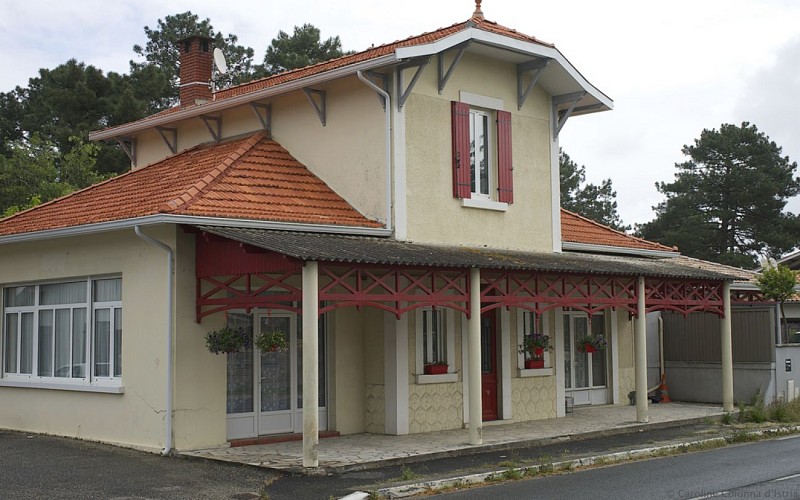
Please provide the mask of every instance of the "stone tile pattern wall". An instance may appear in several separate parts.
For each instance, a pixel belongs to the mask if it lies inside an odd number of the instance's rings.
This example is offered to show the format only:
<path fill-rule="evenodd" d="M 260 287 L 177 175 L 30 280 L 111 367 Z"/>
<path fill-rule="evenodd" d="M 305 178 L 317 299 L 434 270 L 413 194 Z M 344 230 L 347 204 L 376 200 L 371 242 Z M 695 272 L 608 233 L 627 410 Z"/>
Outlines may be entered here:
<path fill-rule="evenodd" d="M 385 393 L 383 385 L 371 384 L 367 384 L 366 389 L 366 432 L 370 433 L 385 434 Z"/>
<path fill-rule="evenodd" d="M 518 422 L 545 419 L 556 417 L 556 380 L 555 376 L 544 377 L 512 378 L 512 421 Z"/>
<path fill-rule="evenodd" d="M 463 386 L 461 382 L 453 383 L 409 385 L 409 430 L 411 434 L 454 429 L 459 429 L 463 427 Z"/>

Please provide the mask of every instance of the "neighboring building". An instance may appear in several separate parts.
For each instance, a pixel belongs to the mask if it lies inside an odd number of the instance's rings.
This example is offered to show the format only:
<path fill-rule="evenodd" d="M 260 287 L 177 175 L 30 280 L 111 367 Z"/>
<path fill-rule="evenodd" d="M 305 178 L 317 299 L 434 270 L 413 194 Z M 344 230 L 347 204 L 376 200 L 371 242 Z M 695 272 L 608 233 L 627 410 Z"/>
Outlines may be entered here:
<path fill-rule="evenodd" d="M 306 466 L 315 466 L 317 430 L 403 434 L 469 427 L 471 443 L 479 443 L 483 421 L 524 421 L 564 416 L 567 397 L 576 404 L 628 404 L 628 393 L 638 387 L 637 419 L 647 420 L 644 311 L 709 311 L 724 317 L 733 275 L 680 262 L 674 249 L 626 236 L 559 209 L 558 135 L 568 118 L 611 109 L 612 101 L 587 81 L 554 46 L 488 21 L 477 11 L 470 20 L 443 29 L 210 94 L 211 50 L 208 40 L 195 37 L 181 43 L 181 106 L 139 121 L 92 133 L 92 140 L 118 140 L 132 158 L 131 172 L 0 221 L 0 282 L 3 287 L 3 369 L 0 379 L 0 427 L 73 436 L 166 451 L 225 445 L 230 440 L 276 433 L 303 433 Z M 289 341 L 289 351 L 213 355 L 205 348 L 205 333 L 228 324 L 252 332 L 281 332 Z M 549 334 L 555 345 L 540 368 L 529 368 L 516 347 L 533 332 Z M 731 355 L 722 349 L 722 395 L 728 410 L 733 402 Z M 590 354 L 582 347 L 585 335 L 606 335 L 609 347 Z M 730 316 L 721 321 L 722 338 L 729 338 Z M 434 362 L 446 367 L 443 374 L 425 373 Z"/>

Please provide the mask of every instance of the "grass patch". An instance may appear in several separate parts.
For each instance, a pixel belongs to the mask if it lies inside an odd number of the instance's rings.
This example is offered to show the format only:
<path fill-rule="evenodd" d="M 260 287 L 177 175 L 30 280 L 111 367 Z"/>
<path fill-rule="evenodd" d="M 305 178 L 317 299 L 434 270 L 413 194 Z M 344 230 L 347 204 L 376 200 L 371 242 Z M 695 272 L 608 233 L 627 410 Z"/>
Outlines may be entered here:
<path fill-rule="evenodd" d="M 416 473 L 409 467 L 404 465 L 401 469 L 401 474 L 400 479 L 404 481 L 414 480 L 418 477 Z"/>
<path fill-rule="evenodd" d="M 510 468 L 503 472 L 503 478 L 507 480 L 517 480 L 522 479 L 525 475 L 523 471 L 517 468 Z"/>
<path fill-rule="evenodd" d="M 765 404 L 762 395 L 756 394 L 749 404 L 744 404 L 740 403 L 739 421 L 745 423 L 762 423 L 766 422 L 787 423 L 795 423 L 800 422 L 800 399 L 796 399 L 790 402 L 780 401 L 775 401 L 769 404 Z"/>

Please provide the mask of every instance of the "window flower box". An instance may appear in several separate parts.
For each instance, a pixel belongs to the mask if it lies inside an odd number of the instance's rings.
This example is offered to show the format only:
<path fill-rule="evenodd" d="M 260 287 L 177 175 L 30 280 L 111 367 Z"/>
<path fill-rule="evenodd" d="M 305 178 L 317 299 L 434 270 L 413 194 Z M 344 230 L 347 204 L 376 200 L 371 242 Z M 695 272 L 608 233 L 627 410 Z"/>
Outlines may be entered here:
<path fill-rule="evenodd" d="M 448 371 L 448 364 L 425 364 L 424 367 L 424 374 L 429 375 L 437 375 L 446 374 Z"/>

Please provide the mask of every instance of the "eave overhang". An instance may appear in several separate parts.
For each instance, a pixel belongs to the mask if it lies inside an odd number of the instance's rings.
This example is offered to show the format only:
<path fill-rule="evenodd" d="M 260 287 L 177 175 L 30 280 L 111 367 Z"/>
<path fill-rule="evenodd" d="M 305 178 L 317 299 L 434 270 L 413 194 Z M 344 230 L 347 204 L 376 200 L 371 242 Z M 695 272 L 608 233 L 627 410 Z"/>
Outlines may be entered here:
<path fill-rule="evenodd" d="M 204 217 L 167 214 L 157 214 L 147 216 L 54 229 L 14 234 L 0 237 L 0 245 L 6 244 L 37 241 L 66 237 L 80 236 L 127 229 L 131 229 L 136 226 L 148 226 L 161 224 L 218 226 L 253 229 L 285 231 L 301 231 L 311 233 L 383 237 L 391 237 L 392 231 L 388 229 L 350 226 L 295 223 L 256 220 Z"/>
<path fill-rule="evenodd" d="M 226 109 L 246 105 L 275 96 L 316 86 L 341 78 L 355 75 L 360 71 L 365 72 L 394 66 L 417 58 L 431 56 L 447 50 L 466 42 L 473 41 L 467 52 L 482 54 L 519 64 L 535 59 L 550 60 L 557 62 L 544 68 L 537 84 L 554 97 L 579 93 L 586 93 L 577 102 L 558 104 L 557 110 L 564 110 L 572 106 L 571 116 L 613 109 L 613 101 L 585 79 L 575 67 L 554 47 L 515 39 L 476 28 L 468 28 L 459 32 L 431 43 L 397 48 L 393 53 L 246 93 L 221 100 L 209 102 L 115 127 L 89 133 L 89 139 L 93 141 L 109 140 L 134 136 L 148 129 L 166 126 L 179 121 L 216 113 Z"/>

